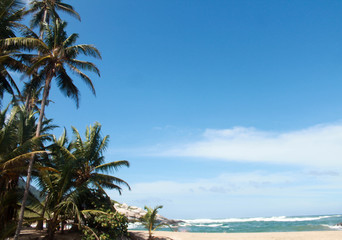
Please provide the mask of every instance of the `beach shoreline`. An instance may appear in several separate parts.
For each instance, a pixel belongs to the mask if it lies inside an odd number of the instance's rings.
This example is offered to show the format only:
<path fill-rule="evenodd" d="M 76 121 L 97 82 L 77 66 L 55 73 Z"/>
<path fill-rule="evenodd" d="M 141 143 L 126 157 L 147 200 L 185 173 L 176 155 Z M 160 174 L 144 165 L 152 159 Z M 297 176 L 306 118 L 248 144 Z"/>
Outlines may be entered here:
<path fill-rule="evenodd" d="M 342 231 L 338 230 L 333 231 L 309 231 L 287 232 L 265 232 L 243 233 L 205 233 L 183 232 L 155 231 L 153 232 L 154 240 L 338 240 L 342 239 Z M 38 239 L 43 239 L 46 234 L 46 231 L 38 231 L 34 229 L 24 229 L 19 239 L 23 240 Z M 55 237 L 56 240 L 76 240 L 81 238 L 80 233 L 68 232 L 68 230 L 65 234 L 61 234 L 58 232 Z M 148 240 L 148 231 L 140 231 L 130 230 L 129 232 L 133 240 Z"/>
<path fill-rule="evenodd" d="M 337 231 L 314 231 L 292 232 L 268 232 L 246 233 L 204 233 L 182 232 L 175 232 L 159 231 L 155 231 L 153 235 L 155 239 L 162 240 L 338 240 L 342 239 L 342 231 L 335 230 Z M 143 238 L 140 239 L 147 239 L 148 233 L 147 231 L 129 231 L 136 235 Z"/>

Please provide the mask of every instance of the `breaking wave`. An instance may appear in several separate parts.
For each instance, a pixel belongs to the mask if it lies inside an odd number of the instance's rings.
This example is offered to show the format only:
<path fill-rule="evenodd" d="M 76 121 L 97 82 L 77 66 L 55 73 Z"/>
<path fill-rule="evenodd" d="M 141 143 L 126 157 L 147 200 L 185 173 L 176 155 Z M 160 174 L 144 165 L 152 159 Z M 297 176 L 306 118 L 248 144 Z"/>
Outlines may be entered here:
<path fill-rule="evenodd" d="M 204 219 L 184 220 L 180 220 L 186 223 L 191 225 L 196 224 L 212 224 L 217 223 L 215 224 L 224 223 L 228 223 L 255 222 L 292 222 L 311 221 L 320 220 L 322 219 L 335 217 L 339 217 L 342 215 L 333 215 L 329 216 L 322 216 L 302 217 L 288 217 L 284 216 L 272 217 L 265 217 L 245 218 L 238 218 L 218 219 Z"/>

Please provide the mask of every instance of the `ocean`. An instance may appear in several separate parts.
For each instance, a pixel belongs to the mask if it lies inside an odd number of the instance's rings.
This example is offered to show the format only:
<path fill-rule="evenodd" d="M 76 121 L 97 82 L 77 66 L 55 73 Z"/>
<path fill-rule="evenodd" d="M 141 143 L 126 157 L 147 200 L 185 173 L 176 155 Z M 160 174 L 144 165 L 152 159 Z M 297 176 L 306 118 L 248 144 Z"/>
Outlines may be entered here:
<path fill-rule="evenodd" d="M 188 232 L 198 232 L 221 233 L 263 232 L 283 232 L 306 231 L 317 231 L 338 230 L 342 231 L 342 227 L 335 225 L 342 222 L 342 215 L 318 215 L 316 216 L 298 216 L 286 217 L 287 216 L 272 217 L 239 218 L 215 219 L 202 219 L 184 220 L 173 228 L 177 231 Z M 129 224 L 129 229 L 134 230 L 145 230 L 142 225 L 138 223 Z M 170 228 L 161 228 L 157 230 L 170 231 Z"/>

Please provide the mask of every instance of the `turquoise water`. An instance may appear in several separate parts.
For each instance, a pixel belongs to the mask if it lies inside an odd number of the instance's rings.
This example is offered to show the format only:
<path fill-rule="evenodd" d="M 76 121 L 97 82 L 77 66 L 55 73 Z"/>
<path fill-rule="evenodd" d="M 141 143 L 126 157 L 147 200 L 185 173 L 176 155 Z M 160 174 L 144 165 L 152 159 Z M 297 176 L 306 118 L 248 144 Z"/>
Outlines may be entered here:
<path fill-rule="evenodd" d="M 305 231 L 317 231 L 338 230 L 342 230 L 342 228 L 335 225 L 342 222 L 342 215 L 320 215 L 318 216 L 301 216 L 285 217 L 286 216 L 275 217 L 242 218 L 214 219 L 203 219 L 185 220 L 174 227 L 177 231 L 196 232 L 209 232 L 216 233 L 225 232 L 229 233 L 246 232 L 282 232 Z M 129 229 L 140 230 L 145 230 L 140 224 L 130 224 Z M 160 229 L 161 230 L 170 231 L 169 227 Z"/>

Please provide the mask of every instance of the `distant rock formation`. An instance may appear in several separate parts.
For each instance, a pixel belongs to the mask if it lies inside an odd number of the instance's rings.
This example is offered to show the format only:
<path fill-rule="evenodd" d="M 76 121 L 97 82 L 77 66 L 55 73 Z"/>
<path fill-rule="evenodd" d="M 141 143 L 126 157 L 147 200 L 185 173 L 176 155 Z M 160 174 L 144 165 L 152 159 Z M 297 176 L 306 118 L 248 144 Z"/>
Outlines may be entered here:
<path fill-rule="evenodd" d="M 138 207 L 133 206 L 129 206 L 125 203 L 121 204 L 119 203 L 115 203 L 114 206 L 115 209 L 120 213 L 124 215 L 128 218 L 129 222 L 139 222 L 142 217 L 146 214 L 146 211 L 145 210 Z M 157 214 L 157 221 L 159 221 L 162 223 L 170 225 L 176 225 L 183 221 L 169 219 Z"/>

